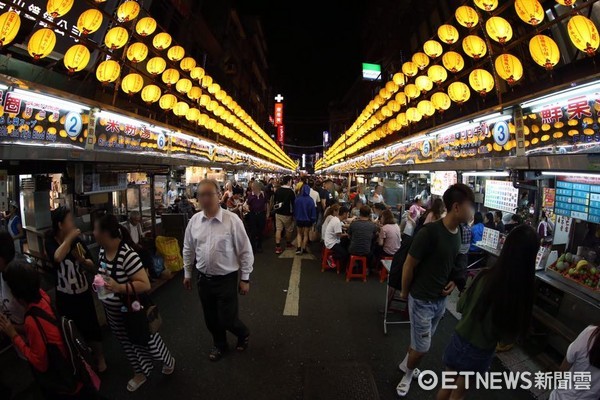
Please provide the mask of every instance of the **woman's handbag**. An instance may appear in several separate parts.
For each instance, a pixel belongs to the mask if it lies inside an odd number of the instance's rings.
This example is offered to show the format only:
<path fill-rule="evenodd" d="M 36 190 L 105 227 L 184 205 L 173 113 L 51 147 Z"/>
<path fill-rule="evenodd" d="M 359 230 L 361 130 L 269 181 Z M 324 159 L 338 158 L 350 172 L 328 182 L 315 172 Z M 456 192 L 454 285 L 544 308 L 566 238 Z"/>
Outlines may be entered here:
<path fill-rule="evenodd" d="M 157 306 L 152 303 L 149 296 L 145 294 L 138 296 L 136 292 L 133 284 L 130 282 L 126 284 L 126 291 L 125 298 L 122 299 L 125 308 L 124 315 L 125 326 L 127 334 L 131 342 L 138 345 L 147 346 L 152 335 L 158 332 L 162 322 Z"/>

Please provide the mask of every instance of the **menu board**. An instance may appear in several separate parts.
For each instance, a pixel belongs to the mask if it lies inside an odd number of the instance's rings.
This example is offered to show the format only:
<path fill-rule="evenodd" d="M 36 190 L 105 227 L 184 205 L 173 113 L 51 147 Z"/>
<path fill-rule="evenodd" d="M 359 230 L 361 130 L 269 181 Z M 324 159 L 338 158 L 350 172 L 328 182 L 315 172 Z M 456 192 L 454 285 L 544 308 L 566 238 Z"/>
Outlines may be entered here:
<path fill-rule="evenodd" d="M 568 245 L 569 238 L 572 222 L 572 218 L 560 215 L 556 215 L 556 223 L 554 229 L 554 237 L 553 244 L 558 245 L 563 244 Z"/>
<path fill-rule="evenodd" d="M 457 175 L 456 171 L 437 171 L 432 173 L 431 174 L 431 194 L 437 195 L 441 196 L 452 185 L 457 183 Z"/>
<path fill-rule="evenodd" d="M 484 206 L 488 208 L 511 213 L 514 213 L 518 206 L 518 189 L 514 188 L 512 182 L 508 181 L 486 180 Z"/>
<path fill-rule="evenodd" d="M 500 232 L 496 230 L 492 229 L 486 227 L 485 229 L 484 227 L 481 243 L 482 244 L 488 247 L 496 249 L 499 247 Z"/>
<path fill-rule="evenodd" d="M 584 177 L 576 177 L 571 176 L 567 177 L 561 177 L 557 178 L 556 187 L 555 214 L 595 223 L 600 223 L 600 178 Z"/>

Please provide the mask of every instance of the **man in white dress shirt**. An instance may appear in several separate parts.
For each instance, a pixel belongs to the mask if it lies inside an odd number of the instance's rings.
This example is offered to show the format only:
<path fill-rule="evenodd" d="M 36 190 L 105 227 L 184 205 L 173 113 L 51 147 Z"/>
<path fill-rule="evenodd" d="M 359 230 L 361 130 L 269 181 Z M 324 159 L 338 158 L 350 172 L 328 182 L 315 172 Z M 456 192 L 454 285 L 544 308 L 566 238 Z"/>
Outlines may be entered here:
<path fill-rule="evenodd" d="M 203 180 L 198 187 L 198 197 L 203 211 L 194 215 L 190 220 L 186 229 L 183 248 L 184 272 L 184 288 L 191 289 L 192 266 L 195 259 L 195 266 L 198 271 L 198 290 L 207 327 L 213 336 L 214 346 L 209 355 L 210 361 L 218 361 L 228 349 L 226 330 L 238 337 L 236 350 L 245 351 L 248 345 L 249 331 L 245 324 L 238 318 L 238 292 L 245 296 L 249 291 L 249 280 L 253 267 L 254 259 L 251 244 L 241 219 L 233 213 L 220 207 L 219 200 L 219 188 L 217 182 L 212 180 Z"/>

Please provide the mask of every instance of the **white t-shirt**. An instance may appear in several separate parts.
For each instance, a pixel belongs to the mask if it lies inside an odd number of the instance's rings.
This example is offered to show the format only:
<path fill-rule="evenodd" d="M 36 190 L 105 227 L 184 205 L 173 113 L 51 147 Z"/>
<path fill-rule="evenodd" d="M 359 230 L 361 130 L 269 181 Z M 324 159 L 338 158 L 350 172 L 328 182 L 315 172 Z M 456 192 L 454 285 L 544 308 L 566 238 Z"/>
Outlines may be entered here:
<path fill-rule="evenodd" d="M 134 225 L 127 221 L 124 226 L 129 232 L 133 242 L 136 244 L 139 244 L 140 239 L 143 235 L 142 231 L 141 226 L 140 224 Z"/>
<path fill-rule="evenodd" d="M 315 204 L 315 207 L 317 207 L 317 204 L 321 201 L 320 196 L 318 192 L 311 188 L 310 191 L 310 196 L 313 200 Z"/>
<path fill-rule="evenodd" d="M 328 224 L 325 232 L 324 241 L 325 246 L 330 250 L 335 244 L 340 243 L 340 238 L 337 234 L 342 233 L 342 223 L 338 217 L 332 216 L 332 217 Z"/>
<path fill-rule="evenodd" d="M 321 231 L 321 238 L 324 240 L 327 227 L 329 223 L 333 217 L 334 216 L 330 215 L 326 217 L 322 224 Z"/>
<path fill-rule="evenodd" d="M 10 289 L 4 280 L 0 272 L 0 312 L 4 314 L 15 326 L 22 326 L 24 322 L 25 308 L 14 298 Z M 2 333 L 0 333 L 0 353 L 2 353 L 12 345 L 10 340 Z"/>
<path fill-rule="evenodd" d="M 372 203 L 374 204 L 383 203 L 383 196 L 377 193 L 375 193 L 372 198 Z"/>
<path fill-rule="evenodd" d="M 600 398 L 600 369 L 590 365 L 588 351 L 589 353 L 588 344 L 591 335 L 597 326 L 589 326 L 583 330 L 573 343 L 571 343 L 567 351 L 566 360 L 572 365 L 569 371 L 573 374 L 577 372 L 591 372 L 590 390 L 576 390 L 573 377 L 570 390 L 555 389 L 550 395 L 549 400 L 596 400 Z M 600 340 L 599 336 L 594 340 Z"/>
<path fill-rule="evenodd" d="M 167 203 L 169 206 L 174 204 L 175 200 L 177 197 L 177 191 L 175 190 L 169 190 L 167 193 Z"/>

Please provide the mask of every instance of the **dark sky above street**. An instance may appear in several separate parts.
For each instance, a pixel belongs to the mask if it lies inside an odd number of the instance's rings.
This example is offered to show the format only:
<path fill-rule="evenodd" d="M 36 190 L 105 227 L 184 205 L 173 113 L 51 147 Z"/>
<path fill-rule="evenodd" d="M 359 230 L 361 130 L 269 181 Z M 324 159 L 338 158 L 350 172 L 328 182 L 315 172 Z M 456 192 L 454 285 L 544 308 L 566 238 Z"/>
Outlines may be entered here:
<path fill-rule="evenodd" d="M 284 104 L 286 135 L 286 144 L 306 146 L 322 144 L 322 132 L 328 129 L 328 109 L 330 102 L 341 99 L 352 85 L 360 76 L 361 66 L 360 29 L 362 4 L 355 0 L 345 1 L 314 0 L 302 1 L 251 0 L 238 2 L 241 13 L 259 15 L 262 19 L 269 52 L 270 77 L 275 93 L 279 92 L 285 97 Z M 291 148 L 286 149 L 290 154 L 304 151 Z"/>

